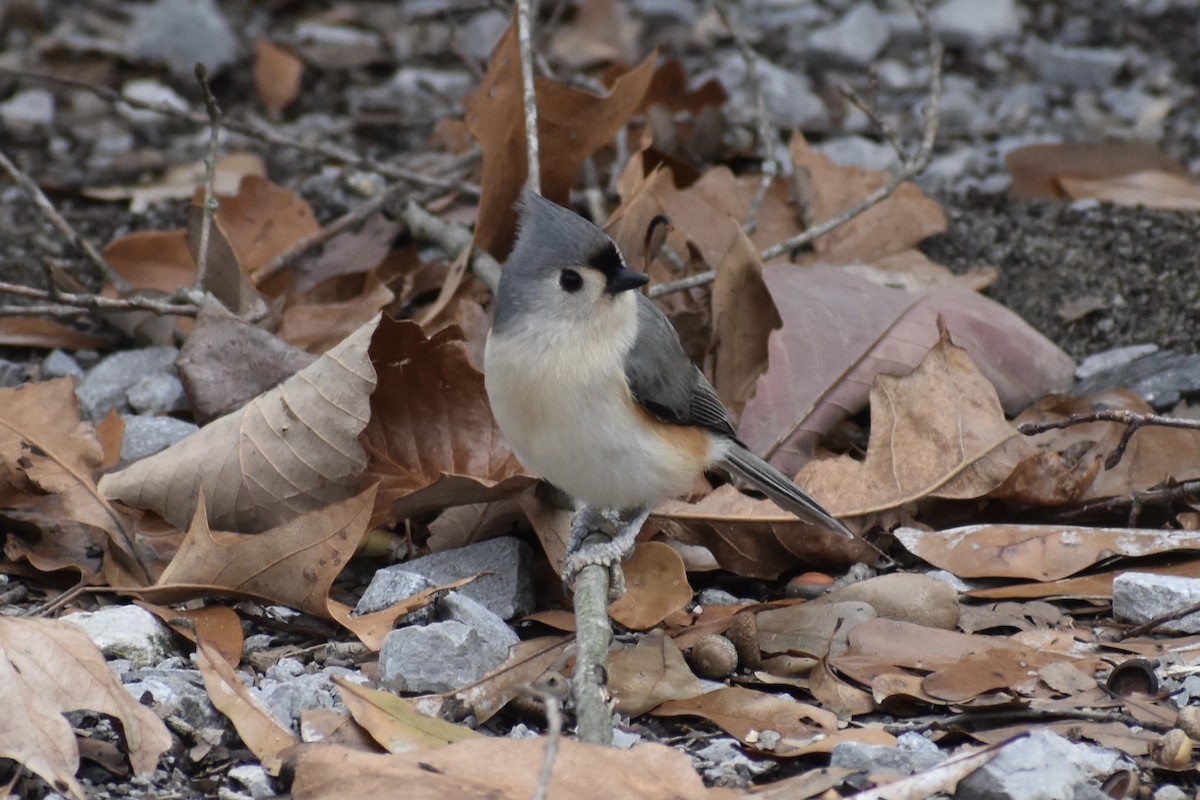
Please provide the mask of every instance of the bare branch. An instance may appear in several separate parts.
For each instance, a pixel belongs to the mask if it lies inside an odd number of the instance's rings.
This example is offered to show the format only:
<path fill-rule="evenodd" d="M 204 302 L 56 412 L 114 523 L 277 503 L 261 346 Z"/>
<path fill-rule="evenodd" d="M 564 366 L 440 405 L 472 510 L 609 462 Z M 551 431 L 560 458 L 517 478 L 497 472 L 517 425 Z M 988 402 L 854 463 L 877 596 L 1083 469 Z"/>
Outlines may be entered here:
<path fill-rule="evenodd" d="M 715 8 L 733 39 L 746 66 L 748 84 L 754 97 L 757 135 L 762 153 L 762 174 L 759 186 L 752 200 L 743 223 L 743 231 L 750 236 L 757 228 L 759 210 L 769 188 L 781 170 L 776 154 L 778 142 L 776 133 L 770 125 L 762 82 L 757 68 L 757 55 L 740 31 L 733 23 L 728 0 L 717 0 Z"/>
<path fill-rule="evenodd" d="M 196 273 L 194 287 L 201 292 L 206 284 L 206 277 L 210 235 L 217 204 L 214 189 L 222 114 L 208 81 L 206 67 L 198 62 L 195 67 L 195 76 L 200 86 L 209 121 L 210 134 L 208 151 L 205 160 L 206 173 L 198 247 L 198 252 L 194 254 L 196 263 Z"/>
<path fill-rule="evenodd" d="M 27 316 L 37 315 L 70 316 L 87 311 L 121 311 L 144 310 L 156 313 L 183 316 L 196 316 L 199 312 L 199 307 L 189 299 L 186 293 L 164 298 L 153 298 L 141 295 L 136 295 L 120 298 L 111 298 L 93 294 L 63 292 L 59 290 L 42 290 L 18 284 L 0 282 L 0 293 L 51 302 L 47 305 L 37 306 L 0 306 L 0 315 Z"/>
<path fill-rule="evenodd" d="M 438 218 L 416 203 L 410 201 L 405 206 L 401 216 L 413 237 L 438 243 L 452 257 L 456 256 L 465 248 L 472 247 L 473 236 L 465 227 L 445 222 Z M 494 293 L 498 288 L 501 269 L 500 265 L 491 255 L 475 247 L 471 260 L 471 268 L 474 274 Z"/>
<path fill-rule="evenodd" d="M 923 0 L 910 0 L 910 4 L 918 18 L 929 42 L 927 50 L 930 63 L 930 83 L 923 114 L 923 133 L 921 143 L 913 154 L 903 156 L 899 169 L 882 185 L 862 199 L 840 212 L 793 237 L 765 249 L 760 255 L 764 262 L 776 258 L 808 244 L 833 230 L 889 197 L 900 186 L 925 170 L 930 162 L 938 128 L 938 111 L 941 99 L 943 46 L 933 29 Z M 657 297 L 708 283 L 715 278 L 715 269 L 686 278 L 660 285 L 651 290 L 650 296 Z"/>
<path fill-rule="evenodd" d="M 1153 414 L 1144 414 L 1121 409 L 1106 409 L 1087 413 L 1074 415 L 1064 420 L 1035 423 L 1025 423 L 1017 427 L 1024 435 L 1033 435 L 1056 429 L 1063 429 L 1077 425 L 1098 422 L 1116 422 L 1127 426 L 1117 445 L 1105 460 L 1105 469 L 1112 469 L 1119 463 L 1133 434 L 1143 426 L 1157 426 L 1196 430 L 1200 430 L 1200 420 L 1170 417 Z"/>
<path fill-rule="evenodd" d="M 61 215 L 35 182 L 15 165 L 1 149 L 0 151 L 0 167 L 20 186 L 28 193 L 40 212 L 69 242 L 82 251 L 85 255 L 100 271 L 106 281 L 120 292 L 128 291 L 131 287 L 114 269 L 91 243 L 80 234 Z"/>
<path fill-rule="evenodd" d="M 538 116 L 534 77 L 532 30 L 535 0 L 517 0 L 518 45 L 519 45 L 527 152 L 527 175 L 525 186 L 531 192 L 541 194 L 539 147 L 537 124 Z"/>

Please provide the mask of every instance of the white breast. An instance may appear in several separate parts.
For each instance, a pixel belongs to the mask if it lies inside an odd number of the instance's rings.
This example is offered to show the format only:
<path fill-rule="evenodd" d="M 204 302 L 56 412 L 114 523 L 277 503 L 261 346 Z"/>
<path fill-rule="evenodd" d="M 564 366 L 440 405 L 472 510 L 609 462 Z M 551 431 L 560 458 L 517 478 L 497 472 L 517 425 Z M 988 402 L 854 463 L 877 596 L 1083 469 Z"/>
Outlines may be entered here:
<path fill-rule="evenodd" d="M 486 386 L 496 420 L 516 454 L 525 465 L 581 502 L 605 508 L 647 507 L 688 490 L 713 455 L 682 452 L 672 439 L 647 426 L 645 416 L 636 412 L 622 366 L 636 334 L 636 307 L 628 303 L 628 324 L 602 326 L 609 330 L 624 329 L 624 336 L 602 335 L 602 331 L 555 331 L 547 327 L 489 336 L 485 357 Z"/>

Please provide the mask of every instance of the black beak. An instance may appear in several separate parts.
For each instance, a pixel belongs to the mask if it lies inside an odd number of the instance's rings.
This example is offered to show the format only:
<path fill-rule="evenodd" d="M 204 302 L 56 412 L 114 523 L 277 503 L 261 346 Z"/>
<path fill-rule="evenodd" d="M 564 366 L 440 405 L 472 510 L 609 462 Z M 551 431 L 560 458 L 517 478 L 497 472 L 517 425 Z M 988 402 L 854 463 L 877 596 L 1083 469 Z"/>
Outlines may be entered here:
<path fill-rule="evenodd" d="M 645 273 L 634 271 L 621 267 L 608 277 L 605 288 L 605 292 L 615 295 L 625 291 L 643 286 L 651 279 Z"/>

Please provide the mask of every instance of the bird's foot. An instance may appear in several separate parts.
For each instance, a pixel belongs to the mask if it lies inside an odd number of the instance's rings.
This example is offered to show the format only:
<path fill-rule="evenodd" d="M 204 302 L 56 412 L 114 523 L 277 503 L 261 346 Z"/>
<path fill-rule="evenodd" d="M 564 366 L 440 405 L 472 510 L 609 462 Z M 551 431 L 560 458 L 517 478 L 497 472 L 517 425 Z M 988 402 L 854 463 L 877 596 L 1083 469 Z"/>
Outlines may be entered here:
<path fill-rule="evenodd" d="M 639 509 L 627 520 L 619 510 L 600 510 L 584 505 L 577 513 L 573 521 L 563 572 L 564 588 L 568 590 L 581 570 L 589 566 L 602 566 L 609 570 L 610 599 L 615 599 L 624 594 L 625 586 L 620 563 L 632 553 L 638 533 L 649 515 L 649 509 Z M 594 533 L 607 538 L 607 541 L 587 542 L 587 538 Z"/>

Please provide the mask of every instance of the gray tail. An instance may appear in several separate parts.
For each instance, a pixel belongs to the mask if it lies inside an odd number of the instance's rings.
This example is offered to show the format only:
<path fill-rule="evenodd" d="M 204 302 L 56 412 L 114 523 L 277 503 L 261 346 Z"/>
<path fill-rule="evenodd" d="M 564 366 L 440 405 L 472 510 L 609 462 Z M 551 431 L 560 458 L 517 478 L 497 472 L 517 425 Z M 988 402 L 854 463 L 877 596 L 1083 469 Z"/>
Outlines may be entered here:
<path fill-rule="evenodd" d="M 802 520 L 825 528 L 849 538 L 854 538 L 854 534 L 840 521 L 834 517 L 800 489 L 795 483 L 763 459 L 738 444 L 732 444 L 722 463 L 732 473 L 763 493 L 783 509 L 795 515 Z"/>

